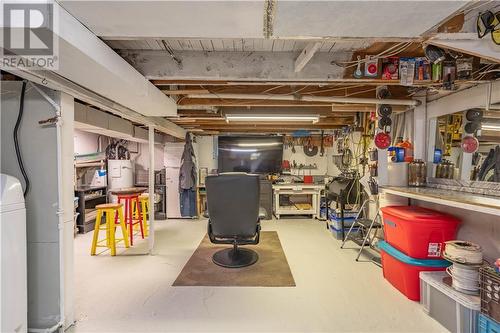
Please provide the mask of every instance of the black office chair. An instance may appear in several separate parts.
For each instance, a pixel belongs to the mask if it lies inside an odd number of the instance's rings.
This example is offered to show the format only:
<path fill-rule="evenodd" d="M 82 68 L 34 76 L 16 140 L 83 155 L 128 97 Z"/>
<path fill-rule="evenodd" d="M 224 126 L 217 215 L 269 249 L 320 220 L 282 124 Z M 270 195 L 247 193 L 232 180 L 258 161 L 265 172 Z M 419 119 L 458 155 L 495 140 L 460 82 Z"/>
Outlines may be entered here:
<path fill-rule="evenodd" d="M 212 258 L 213 262 L 221 267 L 236 268 L 253 265 L 258 259 L 258 255 L 255 251 L 237 247 L 241 245 L 258 244 L 260 233 L 259 203 L 260 185 L 259 176 L 240 173 L 227 173 L 225 174 L 206 176 L 207 203 L 209 215 L 208 234 L 212 244 L 233 244 L 232 248 L 223 249 L 215 253 Z"/>

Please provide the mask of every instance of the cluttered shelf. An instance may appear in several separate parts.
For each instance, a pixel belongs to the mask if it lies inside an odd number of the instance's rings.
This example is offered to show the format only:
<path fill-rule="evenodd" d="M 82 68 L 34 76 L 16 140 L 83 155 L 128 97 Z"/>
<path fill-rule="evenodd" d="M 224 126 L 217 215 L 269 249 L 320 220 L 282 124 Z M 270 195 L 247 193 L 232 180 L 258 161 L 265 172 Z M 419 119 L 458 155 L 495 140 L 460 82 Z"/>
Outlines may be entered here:
<path fill-rule="evenodd" d="M 422 188 L 408 187 L 380 187 L 381 192 L 406 197 L 412 199 L 420 200 L 468 210 L 471 210 L 493 215 L 500 216 L 500 198 L 498 197 L 475 194 L 457 191 L 453 191 L 435 188 L 421 187 Z"/>

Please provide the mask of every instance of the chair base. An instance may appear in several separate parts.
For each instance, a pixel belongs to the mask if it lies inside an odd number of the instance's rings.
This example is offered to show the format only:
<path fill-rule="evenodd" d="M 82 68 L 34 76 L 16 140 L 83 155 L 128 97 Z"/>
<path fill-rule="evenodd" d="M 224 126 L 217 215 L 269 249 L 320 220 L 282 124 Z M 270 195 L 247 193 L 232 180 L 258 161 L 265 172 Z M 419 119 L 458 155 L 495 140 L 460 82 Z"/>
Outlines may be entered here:
<path fill-rule="evenodd" d="M 258 259 L 258 254 L 254 251 L 249 249 L 237 248 L 229 248 L 218 251 L 212 257 L 212 261 L 216 264 L 223 267 L 230 268 L 239 268 L 248 266 L 252 265 L 256 263 Z"/>

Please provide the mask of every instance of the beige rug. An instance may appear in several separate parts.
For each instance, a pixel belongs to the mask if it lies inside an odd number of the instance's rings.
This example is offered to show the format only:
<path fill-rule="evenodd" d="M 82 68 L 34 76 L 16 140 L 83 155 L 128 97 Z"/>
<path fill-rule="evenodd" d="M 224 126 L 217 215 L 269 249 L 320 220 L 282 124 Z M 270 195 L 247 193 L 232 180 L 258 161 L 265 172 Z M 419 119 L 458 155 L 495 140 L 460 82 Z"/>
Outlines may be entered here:
<path fill-rule="evenodd" d="M 226 268 L 218 266 L 212 262 L 212 255 L 218 250 L 230 247 L 232 245 L 215 245 L 210 242 L 208 235 L 206 235 L 185 266 L 173 284 L 173 286 L 248 286 L 271 287 L 295 287 L 295 282 L 279 239 L 277 232 L 273 231 L 265 231 L 260 233 L 260 241 L 258 245 L 245 245 L 244 248 L 252 249 L 258 253 L 259 257 L 258 261 L 253 265 L 241 268 Z"/>

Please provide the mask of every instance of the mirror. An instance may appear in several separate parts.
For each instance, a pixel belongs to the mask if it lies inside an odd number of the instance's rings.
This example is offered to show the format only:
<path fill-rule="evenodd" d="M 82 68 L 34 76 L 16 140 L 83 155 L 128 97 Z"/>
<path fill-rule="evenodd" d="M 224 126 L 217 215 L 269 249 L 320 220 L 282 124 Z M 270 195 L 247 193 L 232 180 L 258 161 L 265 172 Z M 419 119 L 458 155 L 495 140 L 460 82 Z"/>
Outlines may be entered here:
<path fill-rule="evenodd" d="M 436 165 L 433 176 L 437 178 L 446 178 L 460 180 L 467 180 L 493 182 L 500 182 L 500 109 L 496 110 L 473 109 L 473 111 L 455 113 L 442 116 L 437 119 L 435 148 L 434 155 L 434 162 Z M 472 135 L 477 138 L 479 145 L 476 153 L 464 153 L 464 149 L 462 144 L 464 135 Z M 474 139 L 470 139 L 469 146 L 473 150 L 476 143 Z"/>

